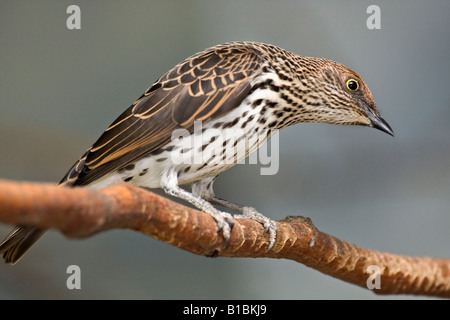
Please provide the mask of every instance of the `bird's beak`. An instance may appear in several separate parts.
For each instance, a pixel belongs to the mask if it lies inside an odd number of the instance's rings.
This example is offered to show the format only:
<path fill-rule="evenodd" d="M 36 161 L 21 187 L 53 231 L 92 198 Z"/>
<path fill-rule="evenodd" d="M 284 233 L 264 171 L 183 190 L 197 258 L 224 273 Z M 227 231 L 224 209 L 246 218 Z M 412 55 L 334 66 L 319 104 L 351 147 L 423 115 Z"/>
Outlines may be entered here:
<path fill-rule="evenodd" d="M 384 132 L 394 137 L 394 133 L 392 129 L 388 123 L 381 117 L 373 112 L 373 110 L 366 105 L 365 104 L 366 110 L 364 110 L 371 123 L 370 122 L 369 126 L 375 128 Z"/>
<path fill-rule="evenodd" d="M 394 137 L 394 133 L 392 129 L 388 123 L 382 118 L 370 112 L 369 111 L 369 115 L 368 115 L 371 122 L 371 124 L 370 126 L 377 129 L 382 131 Z"/>

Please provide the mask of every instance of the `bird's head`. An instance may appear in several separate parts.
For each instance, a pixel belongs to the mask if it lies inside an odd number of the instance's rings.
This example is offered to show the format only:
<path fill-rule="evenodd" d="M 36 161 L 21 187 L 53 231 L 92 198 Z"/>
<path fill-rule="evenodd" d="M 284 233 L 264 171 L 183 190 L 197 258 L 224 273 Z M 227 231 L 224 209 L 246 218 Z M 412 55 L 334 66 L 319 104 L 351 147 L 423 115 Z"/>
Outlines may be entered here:
<path fill-rule="evenodd" d="M 314 115 L 312 122 L 321 122 L 333 124 L 352 125 L 361 125 L 375 128 L 394 136 L 393 131 L 387 122 L 380 116 L 371 93 L 364 81 L 357 73 L 343 65 L 326 59 L 314 59 L 315 71 L 302 78 L 302 82 L 312 89 L 307 97 L 311 103 L 306 102 L 307 108 L 315 108 L 306 111 Z"/>

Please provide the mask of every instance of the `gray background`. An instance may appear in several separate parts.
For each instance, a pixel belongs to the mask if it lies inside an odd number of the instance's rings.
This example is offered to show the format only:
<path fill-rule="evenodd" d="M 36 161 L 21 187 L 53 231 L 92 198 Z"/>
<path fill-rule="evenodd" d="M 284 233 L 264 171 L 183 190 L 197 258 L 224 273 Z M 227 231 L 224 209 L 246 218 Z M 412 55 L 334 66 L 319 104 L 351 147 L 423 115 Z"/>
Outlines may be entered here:
<path fill-rule="evenodd" d="M 341 62 L 361 74 L 372 91 L 379 110 L 396 132 L 395 139 L 374 129 L 359 127 L 342 127 L 320 124 L 299 124 L 280 132 L 280 170 L 276 176 L 261 176 L 258 165 L 239 165 L 221 175 L 216 184 L 217 194 L 229 200 L 254 206 L 271 218 L 281 219 L 288 215 L 309 216 L 320 230 L 362 246 L 391 253 L 420 256 L 449 257 L 450 157 L 449 61 L 450 1 L 201 1 L 0 1 L 0 177 L 6 179 L 57 182 L 77 158 L 90 146 L 109 124 L 161 75 L 184 58 L 207 47 L 227 41 L 248 40 L 272 43 L 302 55 L 324 57 Z M 292 261 L 263 259 L 206 258 L 188 253 L 134 232 L 118 230 L 104 233 L 85 240 L 70 240 L 52 230 L 16 266 L 0 265 L 0 299 L 56 299 L 110 299 L 372 299 L 400 297 L 379 297 L 369 291 L 327 276 Z M 81 266 L 82 290 L 68 290 L 66 268 L 72 264 Z M 81 30 L 68 30 L 66 9 L 71 3 L 81 6 Z M 366 9 L 372 3 L 381 7 L 381 30 L 368 30 Z M 1 238 L 9 232 L 10 226 L 0 225 Z"/>

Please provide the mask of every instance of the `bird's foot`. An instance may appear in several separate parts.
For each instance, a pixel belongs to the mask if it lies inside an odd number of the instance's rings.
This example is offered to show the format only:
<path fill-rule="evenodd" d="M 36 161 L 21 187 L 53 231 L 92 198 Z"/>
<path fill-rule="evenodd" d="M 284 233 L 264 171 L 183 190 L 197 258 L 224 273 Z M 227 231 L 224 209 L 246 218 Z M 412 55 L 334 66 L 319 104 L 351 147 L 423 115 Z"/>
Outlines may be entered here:
<path fill-rule="evenodd" d="M 268 250 L 272 249 L 274 245 L 276 240 L 277 226 L 276 222 L 268 218 L 262 214 L 258 212 L 255 208 L 251 207 L 243 207 L 242 210 L 243 214 L 235 216 L 235 218 L 245 219 L 248 218 L 255 220 L 261 223 L 264 227 L 264 232 L 262 233 L 269 233 L 269 246 Z"/>
<path fill-rule="evenodd" d="M 218 232 L 222 231 L 223 236 L 225 239 L 225 244 L 224 248 L 225 250 L 228 246 L 230 242 L 231 231 L 234 225 L 234 220 L 232 215 L 226 212 L 223 212 L 218 210 L 214 208 L 208 208 L 208 209 L 204 211 L 214 218 L 218 226 L 217 231 Z"/>

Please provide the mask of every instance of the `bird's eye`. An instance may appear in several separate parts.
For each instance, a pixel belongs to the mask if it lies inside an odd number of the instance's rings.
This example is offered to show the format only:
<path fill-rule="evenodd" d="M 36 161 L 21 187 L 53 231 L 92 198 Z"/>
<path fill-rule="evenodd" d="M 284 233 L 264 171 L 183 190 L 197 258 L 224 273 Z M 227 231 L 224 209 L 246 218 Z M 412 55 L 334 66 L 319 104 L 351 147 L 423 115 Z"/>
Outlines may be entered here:
<path fill-rule="evenodd" d="M 358 90 L 359 86 L 359 84 L 357 80 L 353 79 L 348 79 L 346 83 L 347 87 L 350 91 L 354 91 Z"/>

